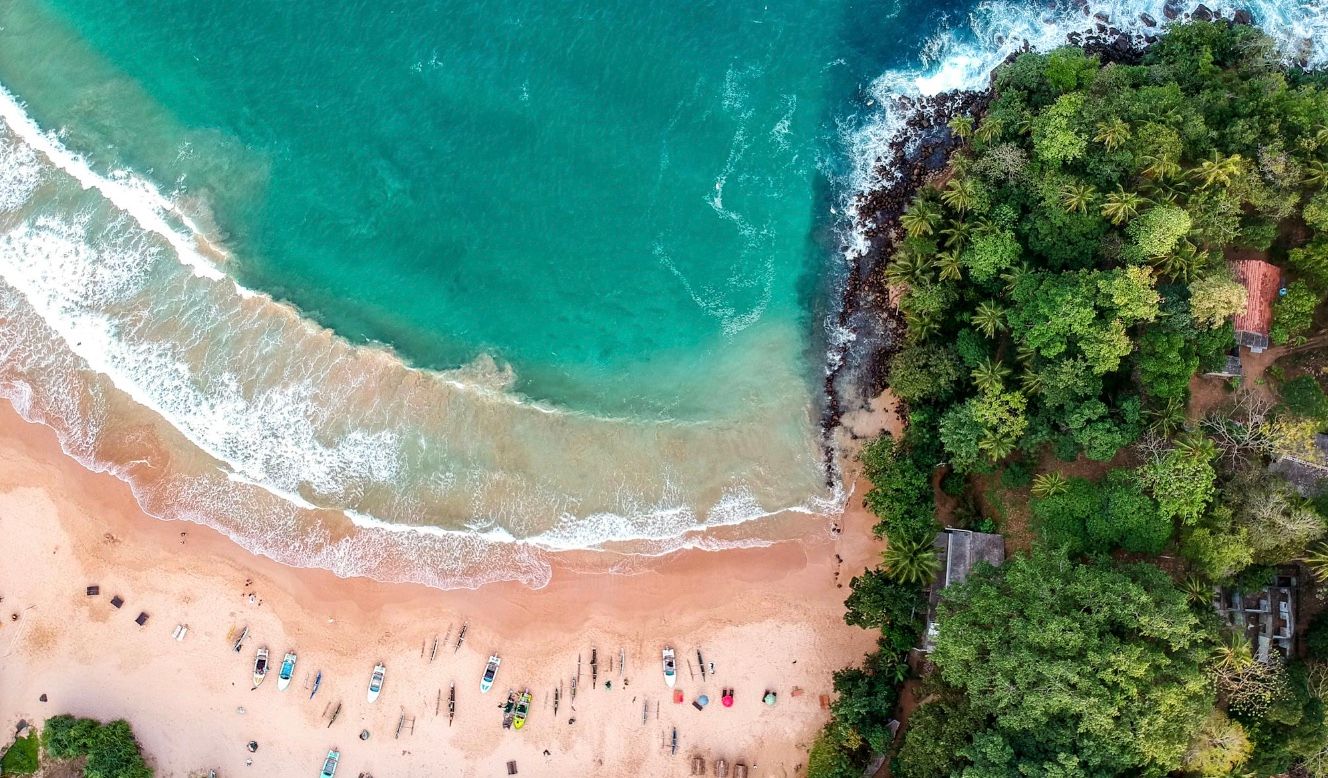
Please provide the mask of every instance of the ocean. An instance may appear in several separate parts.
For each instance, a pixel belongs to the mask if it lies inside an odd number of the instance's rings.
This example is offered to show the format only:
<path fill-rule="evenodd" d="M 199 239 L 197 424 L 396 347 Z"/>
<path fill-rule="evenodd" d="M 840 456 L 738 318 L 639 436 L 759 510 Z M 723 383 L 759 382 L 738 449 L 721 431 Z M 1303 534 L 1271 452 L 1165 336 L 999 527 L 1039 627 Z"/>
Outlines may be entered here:
<path fill-rule="evenodd" d="M 493 3 L 107 3 L 88 0 L 9 0 L 0 12 L 0 389 L 26 418 L 54 427 L 71 457 L 124 479 L 149 514 L 210 525 L 250 550 L 289 564 L 442 587 L 470 587 L 501 579 L 543 586 L 554 554 L 592 550 L 614 565 L 683 548 L 763 544 L 801 533 L 847 499 L 837 471 L 827 470 L 821 426 L 827 346 L 854 336 L 830 327 L 847 261 L 862 245 L 852 197 L 883 180 L 873 161 L 902 131 L 897 97 L 983 86 L 991 67 L 1020 46 L 1053 47 L 1096 21 L 1072 3 L 988 2 L 642 3 L 509 0 Z M 1323 63 L 1328 9 L 1316 0 L 1208 4 L 1219 11 L 1247 7 L 1289 51 Z M 1163 20 L 1163 1 L 1090 3 L 1123 28 L 1142 32 L 1141 12 Z"/>

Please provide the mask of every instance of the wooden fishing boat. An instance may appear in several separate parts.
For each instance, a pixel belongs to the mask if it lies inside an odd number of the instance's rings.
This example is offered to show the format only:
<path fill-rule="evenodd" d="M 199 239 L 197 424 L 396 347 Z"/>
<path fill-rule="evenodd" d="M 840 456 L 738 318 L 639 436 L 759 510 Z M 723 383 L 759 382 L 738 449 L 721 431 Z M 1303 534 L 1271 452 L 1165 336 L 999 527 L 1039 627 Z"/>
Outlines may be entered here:
<path fill-rule="evenodd" d="M 319 690 L 321 684 L 322 672 L 318 671 L 314 680 L 311 692 L 309 699 L 312 699 L 316 695 Z"/>
<path fill-rule="evenodd" d="M 667 686 L 673 688 L 676 682 L 676 661 L 675 652 L 672 647 L 665 647 L 662 652 L 662 657 L 664 678 Z"/>
<path fill-rule="evenodd" d="M 450 685 L 449 696 L 449 727 L 452 725 L 455 714 L 456 706 L 456 698 L 455 685 L 454 683 Z"/>
<path fill-rule="evenodd" d="M 253 685 L 256 689 L 264 680 L 268 671 L 268 659 L 269 653 L 267 647 L 260 647 L 257 651 L 253 671 Z"/>
<path fill-rule="evenodd" d="M 500 657 L 496 655 L 491 655 L 487 664 L 480 683 L 480 689 L 482 693 L 486 693 L 490 691 L 501 661 Z"/>
<path fill-rule="evenodd" d="M 285 690 L 290 684 L 297 659 L 297 654 L 292 651 L 288 651 L 285 655 L 279 671 L 277 686 L 278 690 Z"/>
<path fill-rule="evenodd" d="M 514 690 L 510 690 L 503 708 L 503 712 L 502 725 L 504 729 L 509 729 L 512 727 L 515 715 L 515 710 L 518 700 L 518 693 Z"/>
<path fill-rule="evenodd" d="M 372 703 L 377 700 L 381 692 L 385 678 L 385 665 L 380 661 L 374 668 L 368 689 L 367 696 L 368 702 Z"/>

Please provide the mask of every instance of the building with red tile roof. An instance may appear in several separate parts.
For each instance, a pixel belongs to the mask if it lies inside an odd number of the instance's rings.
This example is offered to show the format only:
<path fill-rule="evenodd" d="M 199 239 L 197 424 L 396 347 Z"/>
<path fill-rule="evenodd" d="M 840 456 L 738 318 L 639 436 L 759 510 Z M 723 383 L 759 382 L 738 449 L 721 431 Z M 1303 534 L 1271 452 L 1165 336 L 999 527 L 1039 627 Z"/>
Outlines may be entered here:
<path fill-rule="evenodd" d="M 1281 286 L 1281 272 L 1279 268 L 1262 260 L 1251 259 L 1232 262 L 1231 268 L 1235 278 L 1248 290 L 1246 309 L 1234 317 L 1235 338 L 1238 346 L 1247 346 L 1252 352 L 1259 353 L 1268 348 L 1273 304 L 1279 294 Z"/>

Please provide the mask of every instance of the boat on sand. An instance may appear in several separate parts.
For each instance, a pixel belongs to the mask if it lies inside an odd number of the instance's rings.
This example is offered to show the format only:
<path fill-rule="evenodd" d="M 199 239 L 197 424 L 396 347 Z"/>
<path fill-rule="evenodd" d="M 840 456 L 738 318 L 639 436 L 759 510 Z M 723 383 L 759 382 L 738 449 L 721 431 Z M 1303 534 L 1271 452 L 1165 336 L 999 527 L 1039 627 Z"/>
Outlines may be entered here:
<path fill-rule="evenodd" d="M 483 694 L 489 692 L 491 688 L 501 661 L 500 657 L 496 655 L 491 655 L 489 659 L 480 683 L 480 689 Z"/>
<path fill-rule="evenodd" d="M 516 707 L 513 723 L 513 728 L 520 731 L 524 726 L 528 715 L 532 696 L 529 690 L 525 689 L 520 696 L 520 700 Z"/>
<path fill-rule="evenodd" d="M 288 651 L 285 655 L 279 671 L 278 680 L 278 690 L 284 690 L 289 686 L 297 659 L 297 654 L 292 651 Z"/>
<path fill-rule="evenodd" d="M 328 752 L 319 778 L 334 778 L 339 762 L 340 755 L 338 750 L 333 749 Z"/>
<path fill-rule="evenodd" d="M 672 647 L 667 647 L 662 650 L 663 671 L 666 684 L 670 688 L 674 687 L 676 680 L 676 663 L 675 652 Z"/>
<path fill-rule="evenodd" d="M 367 696 L 368 702 L 372 703 L 377 700 L 382 689 L 385 678 L 385 665 L 380 661 L 374 668 L 368 689 Z"/>
<path fill-rule="evenodd" d="M 513 724 L 516 706 L 518 701 L 518 693 L 514 690 L 509 690 L 507 698 L 503 706 L 503 714 L 502 725 L 504 729 L 510 729 Z"/>
<path fill-rule="evenodd" d="M 257 650 L 253 672 L 253 685 L 256 689 L 264 680 L 268 671 L 268 659 L 269 653 L 267 647 L 261 647 Z"/>

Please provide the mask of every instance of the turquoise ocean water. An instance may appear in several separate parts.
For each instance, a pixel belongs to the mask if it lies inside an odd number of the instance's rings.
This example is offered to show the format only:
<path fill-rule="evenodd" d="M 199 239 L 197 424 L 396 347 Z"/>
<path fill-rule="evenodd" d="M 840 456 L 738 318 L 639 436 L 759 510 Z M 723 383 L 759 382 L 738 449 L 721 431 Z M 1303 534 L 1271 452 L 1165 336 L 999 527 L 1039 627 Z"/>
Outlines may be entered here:
<path fill-rule="evenodd" d="M 316 4 L 266 1 L 141 3 L 10 0 L 0 7 L 0 389 L 28 417 L 56 427 L 69 454 L 127 480 L 149 513 L 204 522 L 274 559 L 357 574 L 451 586 L 504 578 L 543 583 L 550 551 L 590 548 L 651 555 L 682 547 L 762 543 L 795 532 L 771 514 L 833 510 L 844 494 L 824 469 L 818 420 L 826 343 L 849 334 L 826 330 L 845 253 L 858 247 L 852 194 L 890 174 L 872 169 L 875 153 L 900 132 L 894 97 L 981 86 L 994 63 L 1023 44 L 1051 47 L 1094 21 L 1071 4 L 994 1 L 595 3 L 528 0 Z M 1251 4 L 1290 50 L 1328 30 L 1328 12 L 1313 0 Z M 1093 4 L 1128 29 L 1145 10 L 1161 19 L 1161 0 L 1118 0 Z"/>

